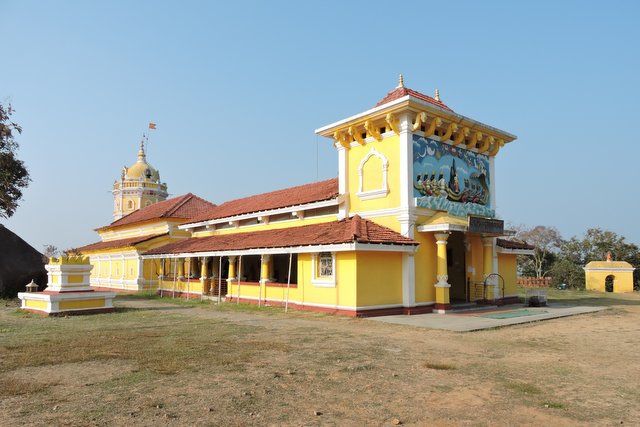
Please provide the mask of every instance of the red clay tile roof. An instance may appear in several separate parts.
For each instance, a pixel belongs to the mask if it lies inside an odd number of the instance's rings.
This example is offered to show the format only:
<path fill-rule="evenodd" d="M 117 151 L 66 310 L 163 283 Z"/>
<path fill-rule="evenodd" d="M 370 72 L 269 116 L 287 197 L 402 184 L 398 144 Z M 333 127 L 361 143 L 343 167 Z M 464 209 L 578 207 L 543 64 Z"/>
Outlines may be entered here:
<path fill-rule="evenodd" d="M 116 227 L 156 219 L 171 218 L 176 219 L 189 220 L 216 206 L 216 205 L 192 194 L 192 192 L 184 195 L 156 203 L 133 212 L 111 223 L 110 225 L 102 227 L 96 230 L 103 230 Z"/>
<path fill-rule="evenodd" d="M 324 245 L 350 243 L 365 243 L 403 245 L 419 245 L 416 241 L 406 237 L 392 230 L 360 217 L 356 215 L 348 219 L 317 224 L 289 228 L 252 232 L 243 232 L 198 238 L 192 238 L 162 246 L 148 251 L 146 255 L 159 254 L 192 253 L 212 251 L 225 251 Z"/>
<path fill-rule="evenodd" d="M 164 233 L 160 234 L 156 234 L 123 239 L 117 240 L 96 242 L 82 247 L 75 249 L 80 252 L 101 250 L 121 248 L 133 246 L 136 244 L 148 241 L 157 237 L 164 236 L 168 233 Z"/>
<path fill-rule="evenodd" d="M 518 241 L 502 239 L 498 238 L 496 241 L 497 246 L 499 246 L 506 249 L 514 249 L 531 250 L 535 249 L 535 247 L 525 242 L 518 242 Z"/>
<path fill-rule="evenodd" d="M 274 191 L 229 201 L 214 207 L 188 221 L 189 223 L 193 223 L 229 217 L 242 214 L 247 214 L 262 211 L 329 200 L 337 197 L 339 193 L 338 186 L 338 178 L 334 178 L 328 180 Z"/>
<path fill-rule="evenodd" d="M 404 87 L 399 87 L 390 92 L 381 100 L 374 106 L 377 107 L 392 101 L 403 97 L 409 95 L 427 102 L 449 111 L 454 111 L 443 103 L 431 97 L 411 89 Z"/>

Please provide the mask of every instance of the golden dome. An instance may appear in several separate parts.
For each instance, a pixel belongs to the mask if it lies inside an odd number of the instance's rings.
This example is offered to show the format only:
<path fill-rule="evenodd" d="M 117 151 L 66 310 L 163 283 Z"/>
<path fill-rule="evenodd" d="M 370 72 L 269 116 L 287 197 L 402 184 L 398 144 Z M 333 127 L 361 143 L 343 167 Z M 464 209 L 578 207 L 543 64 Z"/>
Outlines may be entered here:
<path fill-rule="evenodd" d="M 159 172 L 148 163 L 147 164 L 144 148 L 144 141 L 145 140 L 141 141 L 140 149 L 138 153 L 138 157 L 137 162 L 132 165 L 124 170 L 125 176 L 128 179 L 146 179 L 155 182 L 160 181 Z"/>

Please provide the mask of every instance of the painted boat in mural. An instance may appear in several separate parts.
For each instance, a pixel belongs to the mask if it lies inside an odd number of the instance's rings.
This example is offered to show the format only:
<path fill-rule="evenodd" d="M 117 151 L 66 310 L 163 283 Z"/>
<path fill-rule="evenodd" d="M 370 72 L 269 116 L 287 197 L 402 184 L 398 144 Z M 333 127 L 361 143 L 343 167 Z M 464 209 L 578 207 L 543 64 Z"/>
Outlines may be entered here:
<path fill-rule="evenodd" d="M 486 181 L 486 177 L 483 173 L 471 175 L 470 179 L 465 179 L 463 188 L 455 192 L 455 187 L 451 183 L 447 184 L 441 176 L 436 180 L 434 175 L 422 181 L 420 174 L 414 183 L 414 187 L 422 196 L 433 197 L 445 197 L 451 201 L 463 203 L 473 203 L 485 206 L 489 203 L 489 188 Z"/>

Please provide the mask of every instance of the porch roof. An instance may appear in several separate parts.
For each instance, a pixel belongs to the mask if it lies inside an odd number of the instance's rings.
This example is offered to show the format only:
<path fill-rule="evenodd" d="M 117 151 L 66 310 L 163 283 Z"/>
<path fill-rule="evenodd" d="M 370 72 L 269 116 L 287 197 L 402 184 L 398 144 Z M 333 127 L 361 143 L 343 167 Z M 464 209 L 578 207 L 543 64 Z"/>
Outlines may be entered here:
<path fill-rule="evenodd" d="M 416 247 L 419 243 L 392 230 L 360 217 L 357 215 L 346 219 L 324 223 L 295 227 L 252 232 L 241 232 L 203 237 L 195 237 L 156 248 L 146 252 L 145 256 L 195 253 L 241 251 L 256 249 L 294 248 L 300 247 L 357 244 L 388 245 L 390 250 L 392 246 L 399 247 Z"/>

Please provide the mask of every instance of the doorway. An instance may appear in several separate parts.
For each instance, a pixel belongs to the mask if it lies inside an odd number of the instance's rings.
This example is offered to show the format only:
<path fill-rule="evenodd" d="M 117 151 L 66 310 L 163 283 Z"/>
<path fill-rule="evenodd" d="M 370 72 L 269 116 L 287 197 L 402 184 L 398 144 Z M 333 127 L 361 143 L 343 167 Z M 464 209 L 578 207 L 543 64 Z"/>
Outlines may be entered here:
<path fill-rule="evenodd" d="M 463 232 L 452 232 L 447 243 L 447 260 L 448 282 L 451 286 L 450 291 L 450 297 L 451 303 L 462 303 L 468 301 L 466 281 L 465 240 L 465 236 Z"/>
<path fill-rule="evenodd" d="M 613 292 L 614 290 L 614 276 L 612 275 L 608 275 L 605 279 L 605 292 Z"/>

